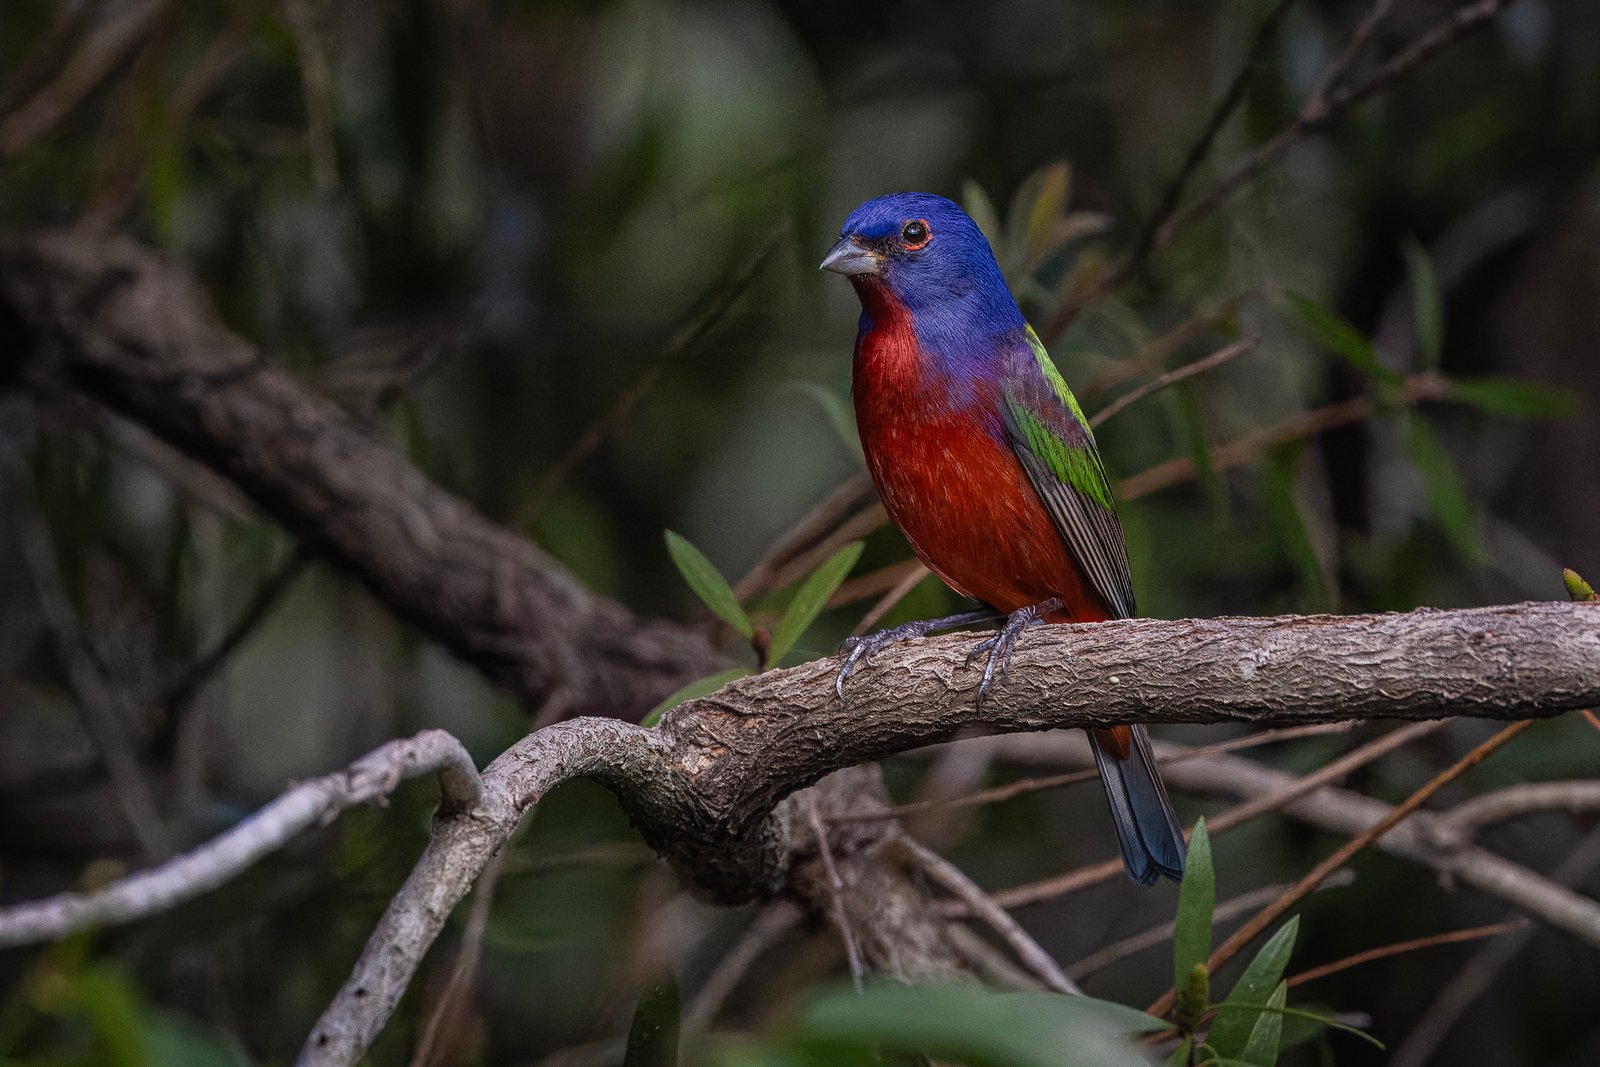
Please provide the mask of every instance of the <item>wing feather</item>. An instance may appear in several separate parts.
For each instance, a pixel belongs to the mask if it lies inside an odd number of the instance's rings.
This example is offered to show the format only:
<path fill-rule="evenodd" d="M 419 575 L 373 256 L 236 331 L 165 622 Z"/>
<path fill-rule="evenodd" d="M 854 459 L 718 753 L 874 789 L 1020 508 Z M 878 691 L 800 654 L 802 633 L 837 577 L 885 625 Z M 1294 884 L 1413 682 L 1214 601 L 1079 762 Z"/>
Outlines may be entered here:
<path fill-rule="evenodd" d="M 1074 398 L 1031 329 L 1027 331 L 1031 360 L 1010 377 L 1005 392 L 1006 422 L 1012 447 L 1061 537 L 1114 617 L 1132 617 L 1136 610 L 1125 540 L 1109 484 L 1094 438 Z"/>

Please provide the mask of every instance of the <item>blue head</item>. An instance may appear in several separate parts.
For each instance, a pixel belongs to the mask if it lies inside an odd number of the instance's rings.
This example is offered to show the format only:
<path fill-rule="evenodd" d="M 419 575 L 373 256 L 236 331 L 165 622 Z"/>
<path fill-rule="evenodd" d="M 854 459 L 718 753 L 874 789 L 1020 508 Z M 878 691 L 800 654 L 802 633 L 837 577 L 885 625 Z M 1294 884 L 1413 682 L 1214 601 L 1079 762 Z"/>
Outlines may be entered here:
<path fill-rule="evenodd" d="M 921 342 L 930 349 L 947 349 L 1020 329 L 1025 324 L 985 237 L 969 216 L 953 201 L 928 193 L 908 192 L 886 195 L 863 203 L 848 217 L 837 242 L 820 266 L 850 277 L 858 291 L 868 320 L 898 303 L 908 312 Z"/>

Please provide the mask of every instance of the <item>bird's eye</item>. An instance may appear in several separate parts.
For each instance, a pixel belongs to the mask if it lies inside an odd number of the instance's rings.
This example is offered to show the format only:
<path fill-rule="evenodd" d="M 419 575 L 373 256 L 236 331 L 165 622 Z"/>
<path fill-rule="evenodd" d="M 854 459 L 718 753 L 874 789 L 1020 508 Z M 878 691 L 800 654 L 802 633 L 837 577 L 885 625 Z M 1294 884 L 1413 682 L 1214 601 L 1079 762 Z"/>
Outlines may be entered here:
<path fill-rule="evenodd" d="M 901 236 L 905 247 L 910 250 L 919 249 L 927 243 L 931 235 L 929 228 L 925 220 L 917 219 L 906 223 L 902 230 Z"/>

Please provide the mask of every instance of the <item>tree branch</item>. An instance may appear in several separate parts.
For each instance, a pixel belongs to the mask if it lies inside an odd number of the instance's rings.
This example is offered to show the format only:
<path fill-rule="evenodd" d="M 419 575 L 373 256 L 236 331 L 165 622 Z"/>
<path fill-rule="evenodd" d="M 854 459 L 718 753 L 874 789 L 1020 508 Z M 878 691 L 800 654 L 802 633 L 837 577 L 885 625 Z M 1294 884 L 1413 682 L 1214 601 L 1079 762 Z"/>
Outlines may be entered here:
<path fill-rule="evenodd" d="M 580 696 L 576 713 L 642 711 L 665 693 L 723 665 L 703 634 L 670 623 L 639 619 L 620 605 L 592 594 L 545 553 L 434 485 L 341 408 L 306 389 L 218 322 L 209 301 L 192 278 L 130 241 L 53 232 L 0 251 L 0 303 L 11 305 L 7 325 L 24 336 L 0 338 L 0 378 L 59 378 L 225 476 L 291 532 L 352 574 L 402 617 L 534 705 L 559 688 Z"/>
<path fill-rule="evenodd" d="M 298 784 L 252 816 L 199 848 L 88 894 L 71 893 L 0 910 L 0 948 L 57 939 L 94 926 L 124 923 L 159 913 L 224 884 L 308 828 L 325 823 L 345 809 L 384 798 L 404 779 L 436 772 L 440 777 L 443 812 L 465 814 L 476 810 L 482 798 L 477 771 L 469 755 L 455 738 L 441 730 L 427 730 L 409 739 L 390 742 L 339 772 Z"/>

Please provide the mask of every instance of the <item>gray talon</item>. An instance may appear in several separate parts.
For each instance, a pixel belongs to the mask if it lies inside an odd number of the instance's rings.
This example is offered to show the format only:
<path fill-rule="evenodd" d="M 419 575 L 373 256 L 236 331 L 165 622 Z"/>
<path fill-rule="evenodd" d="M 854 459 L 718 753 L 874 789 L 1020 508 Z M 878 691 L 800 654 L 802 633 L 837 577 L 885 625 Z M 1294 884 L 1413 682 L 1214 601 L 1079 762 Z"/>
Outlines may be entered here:
<path fill-rule="evenodd" d="M 997 674 L 1003 677 L 1007 670 L 1017 642 L 1026 630 L 1039 623 L 1044 615 L 1061 608 L 1060 598 L 1052 598 L 1039 604 L 1026 607 L 1011 613 L 995 635 L 978 643 L 968 652 L 967 663 L 984 653 L 988 653 L 976 695 L 975 710 L 981 711 L 984 700 Z"/>
<path fill-rule="evenodd" d="M 835 678 L 835 691 L 842 703 L 844 683 L 859 665 L 869 664 L 876 653 L 889 645 L 905 639 L 925 637 L 929 632 L 995 619 L 997 614 L 988 608 L 935 619 L 914 621 L 866 635 L 847 637 L 838 652 L 846 657 Z"/>

